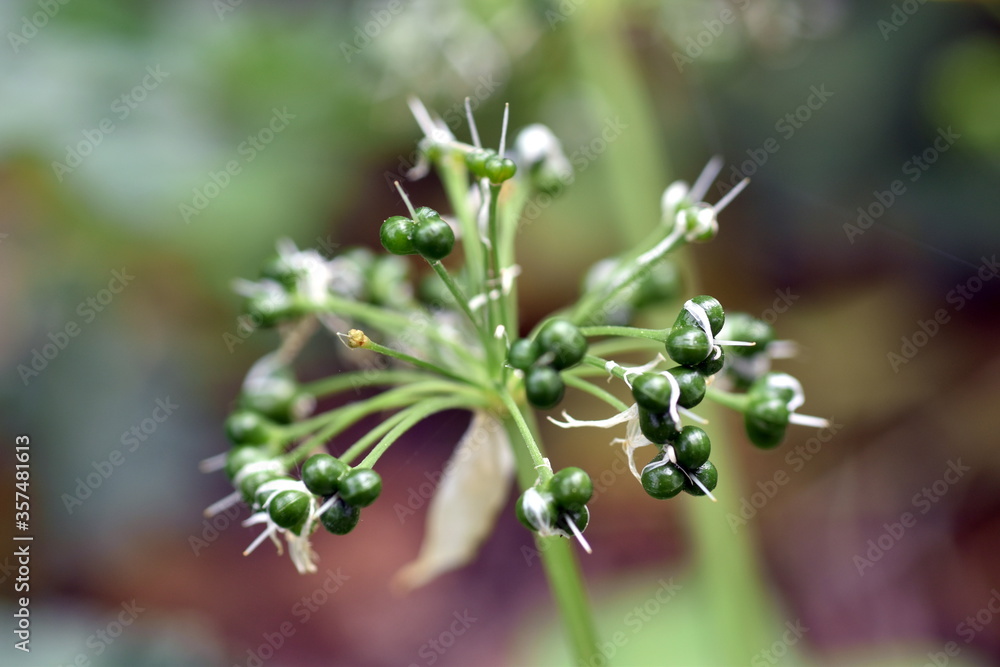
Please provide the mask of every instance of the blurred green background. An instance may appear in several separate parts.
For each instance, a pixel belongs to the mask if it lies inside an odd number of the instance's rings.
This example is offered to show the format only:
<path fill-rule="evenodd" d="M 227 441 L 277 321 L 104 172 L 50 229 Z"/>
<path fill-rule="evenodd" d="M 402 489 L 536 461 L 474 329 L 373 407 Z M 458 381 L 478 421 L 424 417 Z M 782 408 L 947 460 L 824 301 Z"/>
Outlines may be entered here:
<path fill-rule="evenodd" d="M 655 503 L 620 469 L 605 432 L 546 432 L 554 461 L 588 469 L 598 485 L 584 566 L 612 665 L 830 664 L 979 665 L 1000 663 L 1000 503 L 998 285 L 994 255 L 1000 250 L 1000 11 L 987 3 L 806 0 L 607 2 L 601 0 L 327 3 L 52 0 L 0 4 L 0 308 L 2 431 L 0 533 L 4 665 L 569 665 L 538 561 L 523 553 L 531 538 L 507 511 L 476 563 L 402 599 L 386 583 L 418 550 L 424 510 L 401 520 L 393 510 L 440 469 L 466 422 L 460 414 L 429 422 L 384 460 L 385 495 L 350 538 L 319 537 L 320 574 L 304 578 L 266 546 L 246 559 L 239 554 L 257 532 L 239 527 L 240 514 L 204 521 L 200 510 L 228 491 L 222 475 L 200 475 L 197 461 L 226 449 L 221 425 L 249 365 L 276 344 L 266 330 L 234 343 L 240 306 L 231 279 L 253 276 L 280 236 L 331 255 L 349 244 L 376 247 L 379 223 L 401 207 L 388 184 L 407 170 L 420 135 L 404 100 L 415 93 L 465 139 L 461 100 L 471 96 L 484 142 L 495 145 L 504 102 L 510 102 L 512 130 L 536 121 L 549 124 L 579 167 L 574 186 L 524 228 L 519 241 L 526 325 L 575 298 L 583 269 L 654 227 L 663 188 L 674 179 L 693 180 L 713 153 L 726 159 L 720 183 L 749 174 L 752 185 L 724 214 L 718 239 L 689 253 L 702 282 L 687 288 L 774 322 L 780 336 L 801 343 L 800 357 L 781 364 L 807 387 L 806 411 L 842 426 L 826 444 L 799 427 L 776 452 L 754 451 L 731 418 L 713 424 L 730 453 L 719 493 L 746 512 L 745 524 L 697 498 Z M 31 437 L 31 655 L 14 650 L 14 438 Z M 306 350 L 306 377 L 336 370 L 335 339 L 322 335 Z M 422 204 L 446 206 L 439 183 L 433 176 L 406 186 Z M 593 143 L 608 124 L 622 128 L 612 142 Z M 570 412 L 603 409 L 573 396 Z M 334 595 L 316 595 L 326 579 L 340 581 Z"/>

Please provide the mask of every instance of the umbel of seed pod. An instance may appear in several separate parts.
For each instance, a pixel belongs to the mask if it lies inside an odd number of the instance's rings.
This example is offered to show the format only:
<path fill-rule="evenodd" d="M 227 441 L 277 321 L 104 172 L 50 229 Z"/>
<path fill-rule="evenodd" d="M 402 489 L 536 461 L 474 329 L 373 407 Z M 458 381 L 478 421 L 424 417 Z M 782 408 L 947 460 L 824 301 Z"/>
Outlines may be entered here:
<path fill-rule="evenodd" d="M 561 401 L 565 392 L 565 384 L 559 372 L 579 363 L 585 355 L 588 347 L 586 339 L 577 327 L 569 321 L 561 319 L 552 319 L 545 323 L 532 340 L 524 339 L 515 341 L 508 353 L 508 363 L 513 367 L 524 371 L 525 392 L 529 402 L 538 409 L 550 409 Z"/>
<path fill-rule="evenodd" d="M 574 534 L 589 553 L 589 546 L 583 538 L 582 533 L 589 523 L 590 514 L 586 504 L 592 496 L 593 486 L 590 477 L 582 469 L 571 467 L 557 472 L 547 483 L 534 486 L 522 493 L 515 505 L 515 512 L 520 522 L 528 529 L 545 537 L 554 535 L 569 536 Z"/>
<path fill-rule="evenodd" d="M 638 406 L 638 422 L 643 435 L 652 442 L 658 444 L 665 444 L 672 440 L 678 431 L 679 418 L 676 409 L 681 393 L 681 389 L 675 376 L 670 373 L 659 373 L 647 372 L 639 375 L 632 381 L 632 392 Z"/>
<path fill-rule="evenodd" d="M 700 295 L 686 301 L 667 337 L 666 348 L 668 355 L 679 364 L 686 366 L 693 366 L 703 363 L 712 356 L 714 345 L 714 338 L 721 330 L 725 322 L 725 315 L 721 305 L 715 298 L 707 295 Z"/>
<path fill-rule="evenodd" d="M 435 210 L 427 207 L 420 207 L 415 212 L 415 216 L 413 220 L 400 216 L 393 216 L 384 221 L 380 230 L 380 240 L 385 249 L 395 255 L 419 254 L 430 261 L 438 261 L 449 255 L 455 244 L 454 232 Z"/>

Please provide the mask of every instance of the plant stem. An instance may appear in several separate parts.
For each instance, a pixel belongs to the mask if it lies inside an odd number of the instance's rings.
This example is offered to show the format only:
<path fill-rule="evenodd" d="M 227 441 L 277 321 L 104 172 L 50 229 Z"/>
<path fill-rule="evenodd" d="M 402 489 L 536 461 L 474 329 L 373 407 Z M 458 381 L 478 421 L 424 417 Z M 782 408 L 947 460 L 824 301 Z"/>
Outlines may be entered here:
<path fill-rule="evenodd" d="M 573 387 L 590 394 L 595 397 L 607 403 L 619 411 L 623 411 L 629 408 L 627 405 L 609 392 L 577 376 L 563 374 L 563 380 L 569 386 Z"/>
<path fill-rule="evenodd" d="M 642 338 L 665 343 L 667 338 L 668 330 L 664 329 L 648 329 L 624 326 L 592 326 L 590 327 L 581 327 L 580 330 L 583 335 L 587 337 L 596 336 L 612 336 L 638 338 Z"/>
<path fill-rule="evenodd" d="M 356 467 L 371 468 L 388 448 L 392 444 L 419 422 L 435 413 L 454 408 L 472 408 L 468 397 L 446 397 L 437 399 L 429 399 L 411 407 L 406 413 L 406 417 L 400 420 L 378 443 L 373 449 Z"/>
<path fill-rule="evenodd" d="M 561 537 L 541 538 L 535 535 L 535 545 L 542 563 L 553 596 L 567 632 L 575 664 L 599 665 L 598 641 L 589 601 L 581 574 L 570 541 Z M 535 484 L 537 474 L 533 458 L 525 455 L 529 453 L 525 448 L 514 446 L 518 465 L 519 485 L 523 491 Z M 533 412 L 528 411 L 528 418 L 514 419 L 514 412 L 503 421 L 512 442 L 516 442 L 524 425 L 535 440 L 537 429 Z"/>

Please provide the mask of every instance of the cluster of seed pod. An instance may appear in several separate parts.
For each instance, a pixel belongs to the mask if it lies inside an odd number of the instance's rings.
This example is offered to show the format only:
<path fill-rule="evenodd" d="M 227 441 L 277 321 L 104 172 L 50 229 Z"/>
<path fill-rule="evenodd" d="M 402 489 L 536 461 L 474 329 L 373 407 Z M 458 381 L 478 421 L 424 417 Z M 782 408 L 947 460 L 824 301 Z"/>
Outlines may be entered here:
<path fill-rule="evenodd" d="M 586 353 L 588 345 L 586 339 L 577 327 L 569 321 L 561 319 L 552 319 L 545 323 L 533 338 L 519 339 L 511 345 L 508 355 L 508 364 L 512 367 L 523 371 L 526 397 L 533 406 L 540 409 L 550 409 L 561 401 L 565 392 L 565 384 L 559 372 L 576 365 L 582 360 Z"/>

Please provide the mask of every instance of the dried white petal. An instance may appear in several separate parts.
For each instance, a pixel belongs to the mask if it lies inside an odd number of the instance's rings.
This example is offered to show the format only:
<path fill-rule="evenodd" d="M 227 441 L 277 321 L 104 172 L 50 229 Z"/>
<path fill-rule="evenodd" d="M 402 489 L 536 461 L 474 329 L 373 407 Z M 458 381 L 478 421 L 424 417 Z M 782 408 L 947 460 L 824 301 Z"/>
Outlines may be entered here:
<path fill-rule="evenodd" d="M 406 591 L 421 586 L 441 574 L 464 565 L 474 557 L 479 546 L 492 530 L 497 515 L 504 505 L 514 472 L 514 461 L 510 443 L 502 424 L 486 412 L 477 411 L 447 465 L 437 490 L 430 504 L 424 540 L 418 558 L 404 567 L 396 576 L 395 583 Z"/>

